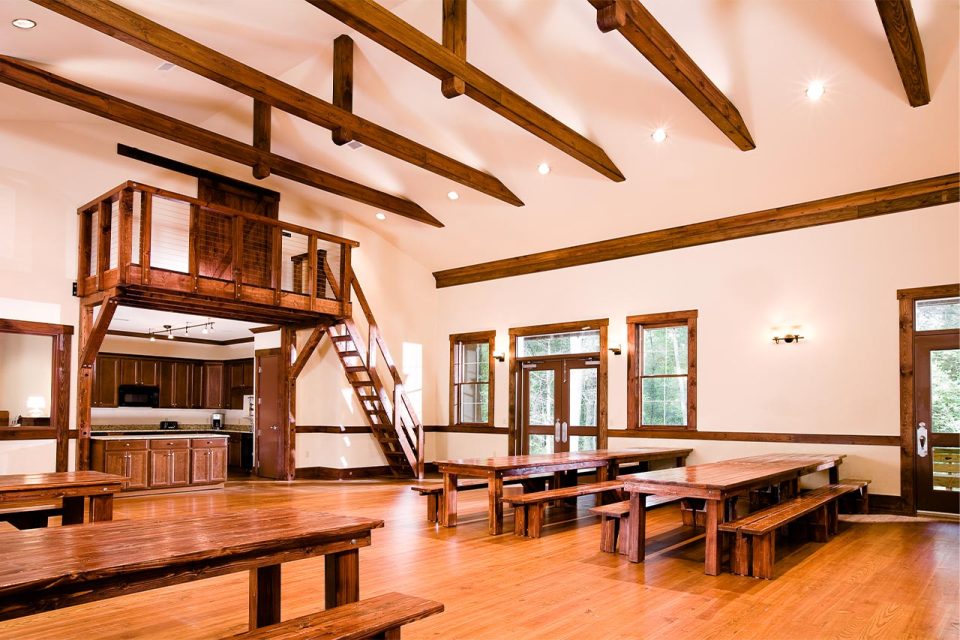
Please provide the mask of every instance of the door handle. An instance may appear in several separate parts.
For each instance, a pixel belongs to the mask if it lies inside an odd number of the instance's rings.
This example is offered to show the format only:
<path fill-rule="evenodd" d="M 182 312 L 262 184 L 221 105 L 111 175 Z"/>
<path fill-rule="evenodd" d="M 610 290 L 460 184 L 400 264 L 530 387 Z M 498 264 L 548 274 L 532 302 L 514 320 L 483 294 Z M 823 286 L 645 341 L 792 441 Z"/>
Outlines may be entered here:
<path fill-rule="evenodd" d="M 272 425 L 271 428 L 273 430 L 278 430 L 278 426 L 276 425 Z"/>
<path fill-rule="evenodd" d="M 562 443 L 566 443 L 568 439 L 568 425 L 565 421 L 562 424 Z"/>
<path fill-rule="evenodd" d="M 917 455 L 920 457 L 927 457 L 928 453 L 928 433 L 925 422 L 919 422 L 917 430 Z"/>
<path fill-rule="evenodd" d="M 555 442 L 559 443 L 561 440 L 561 423 L 558 419 L 555 424 Z"/>

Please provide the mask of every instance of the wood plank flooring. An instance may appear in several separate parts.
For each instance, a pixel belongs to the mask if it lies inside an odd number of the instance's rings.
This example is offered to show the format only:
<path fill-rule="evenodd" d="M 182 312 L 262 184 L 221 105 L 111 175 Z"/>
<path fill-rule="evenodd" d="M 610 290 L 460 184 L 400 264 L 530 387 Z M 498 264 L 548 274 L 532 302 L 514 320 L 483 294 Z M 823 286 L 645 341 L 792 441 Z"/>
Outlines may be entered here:
<path fill-rule="evenodd" d="M 361 598 L 395 590 L 443 602 L 447 612 L 405 627 L 404 638 L 484 639 L 729 638 L 747 639 L 878 638 L 959 638 L 960 523 L 924 520 L 892 522 L 855 517 L 841 523 L 841 533 L 826 545 L 779 546 L 775 581 L 764 581 L 724 574 L 715 578 L 703 575 L 703 541 L 684 544 L 691 531 L 681 527 L 675 504 L 648 513 L 648 560 L 635 566 L 621 556 L 599 552 L 599 519 L 586 513 L 593 498 L 581 499 L 579 510 L 553 511 L 541 539 L 520 539 L 510 534 L 487 536 L 485 491 L 460 494 L 460 525 L 454 529 L 441 529 L 425 522 L 425 501 L 400 482 L 230 482 L 225 490 L 116 499 L 114 518 L 170 517 L 261 507 L 286 506 L 385 519 L 385 528 L 373 532 L 373 546 L 361 551 Z M 0 638 L 22 640 L 152 638 L 219 638 L 246 630 L 247 576 L 234 574 L 0 623 Z M 323 602 L 323 560 L 310 559 L 283 565 L 283 620 L 319 610 Z"/>

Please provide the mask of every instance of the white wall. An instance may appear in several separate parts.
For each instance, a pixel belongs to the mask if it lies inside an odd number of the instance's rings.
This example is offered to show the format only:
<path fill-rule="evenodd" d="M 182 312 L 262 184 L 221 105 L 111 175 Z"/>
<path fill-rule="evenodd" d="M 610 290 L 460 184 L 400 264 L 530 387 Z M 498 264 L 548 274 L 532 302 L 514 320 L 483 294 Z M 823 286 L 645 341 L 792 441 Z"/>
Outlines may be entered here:
<path fill-rule="evenodd" d="M 19 415 L 30 416 L 27 401 L 29 397 L 41 397 L 44 401 L 44 408 L 40 415 L 49 417 L 52 376 L 52 338 L 44 336 L 0 333 L 0 410 L 9 411 L 11 424 Z"/>
<path fill-rule="evenodd" d="M 629 315 L 689 309 L 698 309 L 698 429 L 702 431 L 748 431 L 825 434 L 899 435 L 898 289 L 960 281 L 960 208 L 956 204 L 865 220 L 753 238 L 439 290 L 438 342 L 445 342 L 449 333 L 497 329 L 498 350 L 506 351 L 509 327 L 608 317 L 610 344 L 626 344 L 625 318 Z M 848 452 L 844 473 L 873 479 L 876 493 L 899 494 L 897 447 L 764 444 L 737 442 L 613 439 L 611 446 L 693 446 L 697 453 L 690 459 L 704 461 L 771 450 Z M 505 443 L 505 436 L 437 434 L 437 456 L 486 455 Z M 609 359 L 609 423 L 611 430 L 626 426 L 626 351 Z M 495 424 L 506 427 L 508 416 L 508 364 L 496 364 Z M 434 362 L 436 415 L 447 415 L 448 355 L 440 352 Z M 782 326 L 800 325 L 804 342 L 775 345 L 770 339 Z"/>

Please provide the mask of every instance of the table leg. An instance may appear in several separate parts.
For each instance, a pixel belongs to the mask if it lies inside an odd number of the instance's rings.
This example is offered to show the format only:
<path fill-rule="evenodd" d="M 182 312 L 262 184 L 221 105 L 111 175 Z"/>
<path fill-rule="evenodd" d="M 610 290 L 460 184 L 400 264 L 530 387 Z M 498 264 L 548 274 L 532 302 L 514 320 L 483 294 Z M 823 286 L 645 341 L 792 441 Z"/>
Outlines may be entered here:
<path fill-rule="evenodd" d="M 358 601 L 359 597 L 359 548 L 325 555 L 325 608 L 328 609 Z"/>
<path fill-rule="evenodd" d="M 107 521 L 112 520 L 113 508 L 113 494 L 91 496 L 90 500 L 89 515 L 90 522 Z"/>
<path fill-rule="evenodd" d="M 834 466 L 829 468 L 828 473 L 829 484 L 837 484 L 839 481 L 839 466 Z"/>
<path fill-rule="evenodd" d="M 717 500 L 707 499 L 705 504 L 706 512 L 705 534 L 706 532 L 705 571 L 707 575 L 717 575 L 720 573 L 721 556 L 721 550 L 719 542 L 719 531 L 718 527 L 722 520 L 722 510 L 723 500 Z"/>
<path fill-rule="evenodd" d="M 73 496 L 71 497 L 64 497 L 62 501 L 63 504 L 62 525 L 84 524 L 84 496 Z"/>
<path fill-rule="evenodd" d="M 494 473 L 488 480 L 488 495 L 489 507 L 488 526 L 490 535 L 500 535 L 503 531 L 503 505 L 502 501 L 503 493 L 503 477 Z"/>
<path fill-rule="evenodd" d="M 454 527 L 457 523 L 457 486 L 458 478 L 456 474 L 448 473 L 444 473 L 443 501 L 441 517 L 441 523 L 447 527 Z"/>
<path fill-rule="evenodd" d="M 630 515 L 625 527 L 621 532 L 620 536 L 626 536 L 626 554 L 630 562 L 643 562 L 645 554 L 645 526 L 646 494 L 630 492 Z"/>
<path fill-rule="evenodd" d="M 250 570 L 249 589 L 249 628 L 254 629 L 278 623 L 281 619 L 281 565 L 275 564 Z"/>

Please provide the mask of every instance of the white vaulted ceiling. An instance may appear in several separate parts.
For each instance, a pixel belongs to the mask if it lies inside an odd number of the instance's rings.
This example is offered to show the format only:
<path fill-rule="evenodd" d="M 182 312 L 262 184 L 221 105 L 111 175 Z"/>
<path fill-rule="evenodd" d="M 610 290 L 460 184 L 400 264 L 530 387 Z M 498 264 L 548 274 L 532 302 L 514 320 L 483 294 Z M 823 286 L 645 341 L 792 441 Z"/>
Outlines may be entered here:
<path fill-rule="evenodd" d="M 437 80 L 301 0 L 124 0 L 121 4 L 245 63 L 327 100 L 331 99 L 332 39 L 345 32 L 356 41 L 354 112 L 499 178 L 527 204 L 519 209 L 366 147 L 355 150 L 333 145 L 328 130 L 274 111 L 274 151 L 419 203 L 447 226 L 436 229 L 392 215 L 380 223 L 373 208 L 271 176 L 264 185 L 366 224 L 434 270 L 677 225 L 958 171 L 960 4 L 957 0 L 913 0 L 924 47 L 933 102 L 917 109 L 908 104 L 873 0 L 647 0 L 644 4 L 739 109 L 758 147 L 742 153 L 620 35 L 597 30 L 594 11 L 586 0 L 473 0 L 468 7 L 468 61 L 603 147 L 628 180 L 612 182 L 468 98 L 443 99 Z M 161 60 L 23 0 L 0 1 L 0 53 L 24 58 L 58 74 L 196 124 L 248 141 L 252 100 L 183 70 L 158 71 Z M 151 144 L 147 136 L 0 84 L 0 128 L 15 131 L 20 124 L 64 123 L 127 142 L 250 181 L 248 169 L 183 147 Z M 441 0 L 409 0 L 382 3 L 421 31 L 440 39 Z M 804 97 L 804 86 L 815 78 L 826 82 L 826 95 L 815 104 Z M 9 25 L 16 16 L 33 18 L 39 27 L 23 32 Z M 119 174 L 89 189 L 88 198 L 126 178 Z M 669 131 L 666 143 L 655 145 L 649 134 L 660 125 Z M 547 161 L 553 170 L 543 177 L 535 169 Z M 446 198 L 451 189 L 461 194 L 455 203 Z"/>

